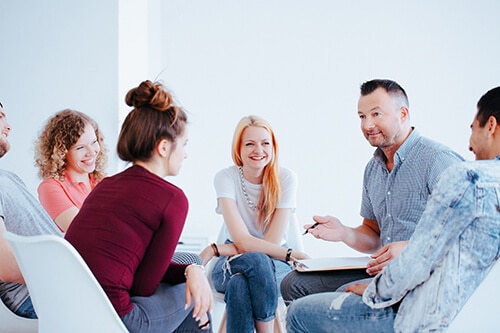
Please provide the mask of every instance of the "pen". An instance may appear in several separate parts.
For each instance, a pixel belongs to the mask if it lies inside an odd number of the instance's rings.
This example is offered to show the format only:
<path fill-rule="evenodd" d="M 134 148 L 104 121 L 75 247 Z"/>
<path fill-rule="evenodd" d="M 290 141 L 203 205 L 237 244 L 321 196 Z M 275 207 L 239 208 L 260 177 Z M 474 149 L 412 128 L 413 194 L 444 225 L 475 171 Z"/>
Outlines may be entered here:
<path fill-rule="evenodd" d="M 303 234 L 304 235 L 306 235 L 309 231 L 309 230 L 313 229 L 320 224 L 316 222 L 317 223 L 314 223 L 311 227 L 307 228 Z"/>
<path fill-rule="evenodd" d="M 294 268 L 306 269 L 310 267 L 308 266 L 302 262 L 298 261 L 297 259 L 293 258 L 292 264 Z"/>

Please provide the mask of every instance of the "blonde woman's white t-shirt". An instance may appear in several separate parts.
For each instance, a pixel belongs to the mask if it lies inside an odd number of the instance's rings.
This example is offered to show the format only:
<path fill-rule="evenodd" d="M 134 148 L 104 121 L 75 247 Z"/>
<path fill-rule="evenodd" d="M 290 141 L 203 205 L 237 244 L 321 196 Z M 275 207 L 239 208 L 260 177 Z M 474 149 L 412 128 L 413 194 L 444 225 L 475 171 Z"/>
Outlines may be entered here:
<path fill-rule="evenodd" d="M 235 200 L 239 212 L 248 229 L 249 233 L 253 236 L 259 238 L 263 238 L 265 234 L 259 229 L 255 210 L 248 205 L 247 200 L 243 192 L 239 171 L 237 166 L 231 166 L 220 171 L 215 175 L 214 182 L 217 198 L 227 198 Z M 291 170 L 281 166 L 280 173 L 282 193 L 277 208 L 290 208 L 294 215 L 296 206 L 297 182 L 298 184 L 297 175 Z M 254 205 L 258 202 L 258 198 L 263 184 L 253 184 L 244 179 L 245 188 L 249 198 Z M 225 239 L 233 240 L 224 222 L 222 233 L 223 232 Z M 216 213 L 222 214 L 218 200 L 217 202 Z M 285 234 L 281 244 L 286 243 L 287 235 Z"/>

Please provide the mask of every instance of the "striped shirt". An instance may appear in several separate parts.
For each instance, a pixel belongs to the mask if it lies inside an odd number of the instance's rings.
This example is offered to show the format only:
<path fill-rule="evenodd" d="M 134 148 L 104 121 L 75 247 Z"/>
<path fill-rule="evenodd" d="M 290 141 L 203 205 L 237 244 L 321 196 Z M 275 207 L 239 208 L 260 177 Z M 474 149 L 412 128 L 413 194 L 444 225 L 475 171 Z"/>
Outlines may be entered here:
<path fill-rule="evenodd" d="M 379 226 L 381 243 L 385 245 L 392 242 L 408 240 L 412 235 L 425 207 L 432 190 L 442 172 L 451 165 L 464 160 L 461 156 L 446 146 L 421 136 L 414 128 L 412 132 L 394 155 L 394 166 L 390 173 L 386 166 L 386 157 L 380 148 L 376 149 L 372 158 L 368 163 L 364 171 L 362 202 L 360 213 L 363 218 L 377 221 Z"/>

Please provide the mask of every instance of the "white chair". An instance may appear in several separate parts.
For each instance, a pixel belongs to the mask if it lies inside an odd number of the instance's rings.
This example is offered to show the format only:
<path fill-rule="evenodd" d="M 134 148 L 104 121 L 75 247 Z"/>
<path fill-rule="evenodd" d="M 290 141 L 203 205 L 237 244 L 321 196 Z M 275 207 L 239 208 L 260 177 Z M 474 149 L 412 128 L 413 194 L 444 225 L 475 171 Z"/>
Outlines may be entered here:
<path fill-rule="evenodd" d="M 449 327 L 447 332 L 454 333 L 460 333 L 479 332 L 483 333 L 496 332 L 500 331 L 500 320 L 498 306 L 498 300 L 500 297 L 500 288 L 499 284 L 500 278 L 500 263 L 497 261 L 488 274 L 474 292 L 461 310 L 457 315 Z"/>
<path fill-rule="evenodd" d="M 35 319 L 30 319 L 18 316 L 13 312 L 0 300 L 0 333 L 38 333 L 38 321 Z"/>
<path fill-rule="evenodd" d="M 5 231 L 4 236 L 8 241 L 17 260 L 28 287 L 35 310 L 39 318 L 38 323 L 40 333 L 87 333 L 91 332 L 122 333 L 128 332 L 103 290 L 84 261 L 76 250 L 62 237 L 51 235 L 29 236 L 20 236 Z"/>
<path fill-rule="evenodd" d="M 292 214 L 287 231 L 288 246 L 295 250 L 303 252 L 304 248 L 303 242 L 296 214 Z M 281 297 L 278 300 L 278 306 L 274 323 L 274 333 L 282 333 L 286 332 L 285 325 L 286 327 L 286 307 Z M 211 278 L 211 274 L 217 258 L 213 258 L 207 265 L 206 269 L 208 280 L 213 291 L 215 303 L 224 303 L 224 294 L 216 291 L 213 285 L 213 282 Z M 224 309 L 219 325 L 218 333 L 226 333 L 226 312 Z M 216 241 L 219 244 L 224 243 L 226 239 L 225 239 L 222 226 L 221 228 Z"/>

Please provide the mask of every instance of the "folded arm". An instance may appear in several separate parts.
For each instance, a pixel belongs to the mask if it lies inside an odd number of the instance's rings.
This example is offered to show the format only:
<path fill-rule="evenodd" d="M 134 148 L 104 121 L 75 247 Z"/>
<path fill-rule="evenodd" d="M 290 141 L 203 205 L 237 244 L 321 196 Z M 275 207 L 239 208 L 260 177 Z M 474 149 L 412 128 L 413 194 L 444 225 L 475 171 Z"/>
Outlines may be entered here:
<path fill-rule="evenodd" d="M 224 220 L 235 245 L 239 253 L 250 252 L 261 252 L 277 259 L 284 260 L 287 254 L 287 249 L 283 248 L 280 244 L 290 219 L 291 209 L 280 208 L 276 209 L 267 231 L 262 239 L 252 236 L 249 232 L 239 212 L 235 200 L 228 198 L 219 198 L 219 204 L 221 208 Z M 291 255 L 299 260 L 308 256 L 298 251 L 293 251 Z"/>

